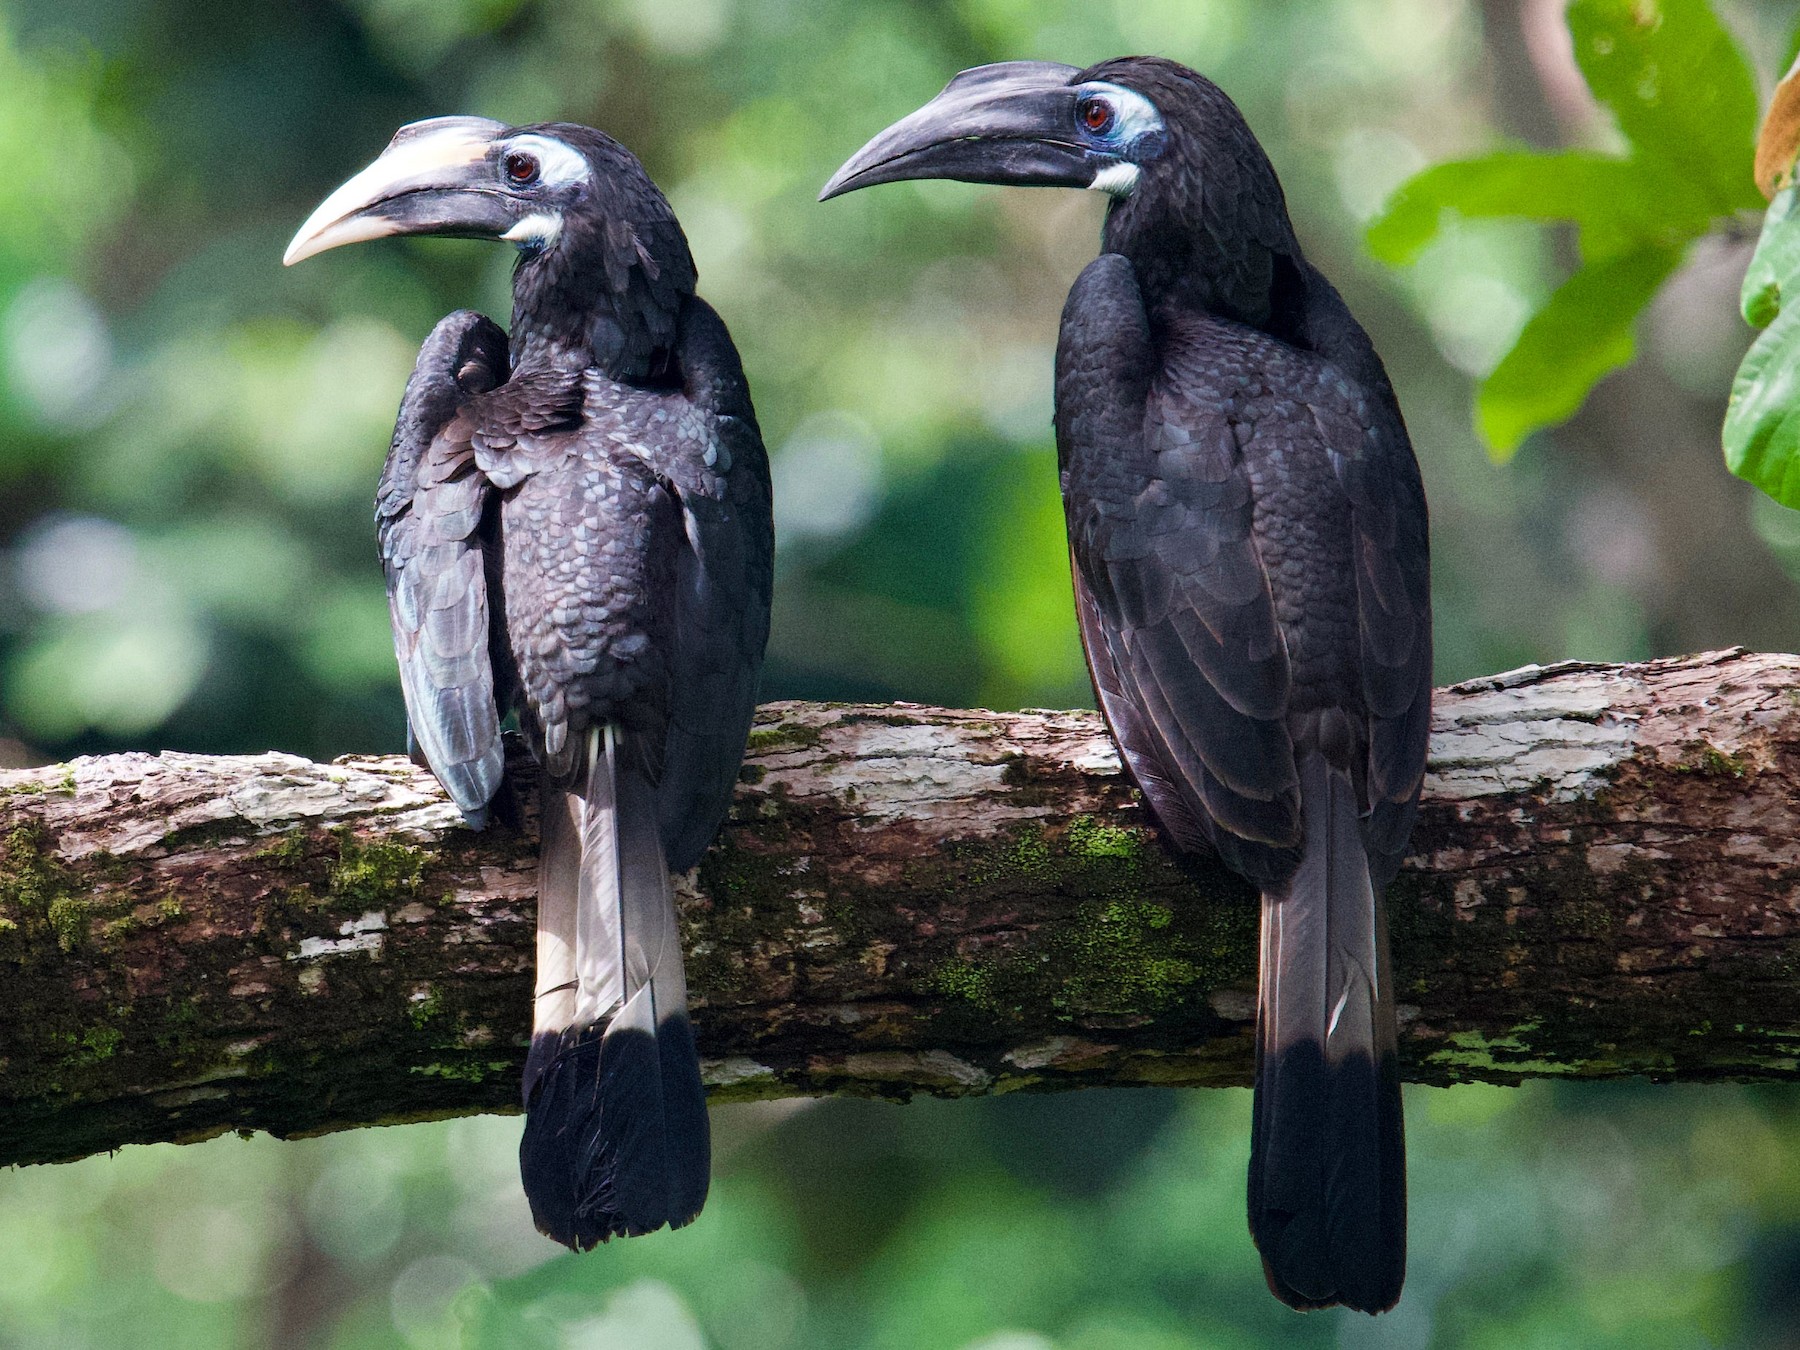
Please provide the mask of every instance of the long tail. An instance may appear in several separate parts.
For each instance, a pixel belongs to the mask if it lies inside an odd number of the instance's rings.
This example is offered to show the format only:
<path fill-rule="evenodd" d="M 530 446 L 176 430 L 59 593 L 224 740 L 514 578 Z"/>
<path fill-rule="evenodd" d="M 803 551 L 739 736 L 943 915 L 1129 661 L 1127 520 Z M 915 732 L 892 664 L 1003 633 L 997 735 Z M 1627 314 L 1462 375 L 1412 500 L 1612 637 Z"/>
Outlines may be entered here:
<path fill-rule="evenodd" d="M 536 999 L 533 1038 L 523 1085 L 527 1119 L 521 1146 L 521 1173 L 535 1222 L 544 1234 L 580 1251 L 618 1235 L 634 1235 L 689 1223 L 703 1207 L 709 1176 L 709 1128 L 687 1003 L 672 888 L 659 834 L 654 792 L 619 730 L 610 726 L 589 733 L 582 790 L 566 792 L 546 783 L 543 794 Z"/>
<path fill-rule="evenodd" d="M 1348 776 L 1311 751 L 1300 764 L 1304 825 L 1303 860 L 1285 892 L 1263 894 L 1257 1062 L 1248 1192 L 1250 1224 L 1272 1292 L 1295 1309 L 1342 1305 L 1373 1314 L 1392 1307 L 1400 1295 L 1405 1265 L 1404 1139 L 1385 921 L 1361 839 L 1353 786 Z"/>

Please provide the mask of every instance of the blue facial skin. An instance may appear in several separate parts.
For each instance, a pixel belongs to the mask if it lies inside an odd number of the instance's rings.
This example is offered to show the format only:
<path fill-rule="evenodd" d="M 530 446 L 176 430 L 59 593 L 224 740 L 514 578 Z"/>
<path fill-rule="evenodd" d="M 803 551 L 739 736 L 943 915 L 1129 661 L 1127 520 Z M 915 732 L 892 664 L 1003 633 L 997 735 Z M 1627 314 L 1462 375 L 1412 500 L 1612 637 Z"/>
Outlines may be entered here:
<path fill-rule="evenodd" d="M 1091 82 L 1077 87 L 1075 118 L 1077 134 L 1088 148 L 1115 161 L 1142 164 L 1154 159 L 1166 149 L 1168 136 L 1162 116 L 1151 101 L 1135 91 L 1106 82 Z"/>

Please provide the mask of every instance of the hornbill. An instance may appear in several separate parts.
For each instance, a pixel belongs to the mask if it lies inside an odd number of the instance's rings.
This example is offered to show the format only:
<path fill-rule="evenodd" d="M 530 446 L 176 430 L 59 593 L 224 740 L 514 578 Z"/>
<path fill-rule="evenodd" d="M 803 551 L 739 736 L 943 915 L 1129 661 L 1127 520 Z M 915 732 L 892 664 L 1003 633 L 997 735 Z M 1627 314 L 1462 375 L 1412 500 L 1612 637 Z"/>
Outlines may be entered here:
<path fill-rule="evenodd" d="M 695 294 L 696 268 L 671 207 L 634 157 L 608 135 L 570 123 L 512 127 L 476 117 L 441 117 L 404 126 L 374 162 L 331 194 L 293 238 L 286 264 L 346 243 L 394 235 L 447 235 L 505 240 L 517 245 L 511 335 L 471 310 L 446 316 L 427 337 L 407 387 L 376 498 L 377 529 L 412 746 L 476 829 L 503 788 L 502 719 L 513 709 L 542 772 L 536 999 L 524 1084 L 523 1182 L 539 1229 L 574 1249 L 693 1220 L 708 1192 L 709 1128 L 691 1029 L 670 871 L 694 866 L 724 818 L 744 753 L 769 623 L 773 542 L 768 464 L 738 354 L 719 316 Z"/>
<path fill-rule="evenodd" d="M 1394 393 L 1368 336 L 1297 244 L 1274 168 L 1233 102 L 1209 80 L 1170 60 L 1130 56 L 1083 69 L 1046 62 L 1008 62 L 962 72 L 930 103 L 877 135 L 829 180 L 821 200 L 878 183 L 925 178 L 1094 189 L 1110 194 L 1099 257 L 1079 275 L 1063 311 L 1056 363 L 1055 426 L 1079 628 L 1098 702 L 1126 765 L 1164 831 L 1183 850 L 1211 849 L 1261 890 L 1261 968 L 1248 1211 L 1271 1290 L 1296 1309 L 1342 1304 L 1373 1314 L 1397 1302 L 1405 1264 L 1404 1150 L 1392 984 L 1381 898 L 1407 846 L 1424 770 L 1431 684 L 1427 512 L 1420 477 Z"/>

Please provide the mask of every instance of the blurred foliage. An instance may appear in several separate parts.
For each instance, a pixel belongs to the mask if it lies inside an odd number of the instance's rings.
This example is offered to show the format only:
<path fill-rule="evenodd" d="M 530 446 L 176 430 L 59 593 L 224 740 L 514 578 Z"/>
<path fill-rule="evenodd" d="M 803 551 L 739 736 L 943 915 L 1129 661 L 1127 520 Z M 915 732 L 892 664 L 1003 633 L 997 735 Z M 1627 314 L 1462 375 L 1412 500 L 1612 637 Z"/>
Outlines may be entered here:
<path fill-rule="evenodd" d="M 1371 251 L 1394 266 L 1408 263 L 1436 235 L 1445 212 L 1573 224 L 1579 237 L 1580 265 L 1525 323 L 1514 342 L 1482 380 L 1476 404 L 1477 428 L 1498 459 L 1509 459 L 1529 434 L 1573 415 L 1602 376 L 1632 360 L 1639 316 L 1693 242 L 1740 212 L 1763 206 L 1749 170 L 1759 108 L 1753 71 L 1706 0 L 1572 0 L 1568 21 L 1576 61 L 1594 97 L 1611 112 L 1627 147 L 1623 156 L 1578 149 L 1549 152 L 1506 150 L 1434 166 L 1403 184 L 1367 234 Z"/>
<path fill-rule="evenodd" d="M 1094 250 L 1102 201 L 1083 195 L 911 183 L 816 206 L 813 193 L 847 153 L 969 64 L 1030 55 L 1079 62 L 1153 49 L 1208 71 L 1240 102 L 1279 168 L 1306 248 L 1374 333 L 1405 406 L 1432 499 L 1439 678 L 1564 657 L 1619 659 L 1730 644 L 1800 648 L 1800 520 L 1718 470 L 1717 429 L 1748 334 L 1733 306 L 1749 250 L 1724 231 L 1695 244 L 1640 318 L 1641 358 L 1600 382 L 1584 410 L 1496 471 L 1469 428 L 1472 396 L 1567 269 L 1555 234 L 1483 209 L 1432 211 L 1404 272 L 1368 260 L 1362 231 L 1404 179 L 1528 134 L 1600 174 L 1631 173 L 1680 108 L 1618 114 L 1632 157 L 1596 154 L 1611 134 L 1565 47 L 1555 6 L 1490 0 L 711 0 L 0 0 L 0 721 L 0 764 L 127 748 L 334 753 L 401 749 L 404 730 L 370 525 L 370 498 L 412 352 L 438 316 L 462 305 L 508 311 L 505 251 L 447 240 L 348 248 L 283 272 L 281 247 L 315 203 L 410 119 L 449 112 L 587 121 L 623 138 L 673 197 L 712 299 L 742 347 L 777 473 L 781 558 L 767 697 L 908 698 L 962 705 L 1085 704 L 1050 437 L 1050 367 L 1062 297 Z M 1800 1100 L 1787 1091 L 1543 1087 L 1411 1094 L 1414 1254 L 1406 1302 L 1384 1319 L 1289 1316 L 1264 1293 L 1241 1211 L 1247 1094 L 1090 1093 L 892 1108 L 841 1102 L 720 1111 L 717 1194 L 694 1228 L 567 1258 L 531 1231 L 515 1181 L 516 1120 L 473 1120 L 286 1143 L 224 1139 L 0 1176 L 0 1347 L 313 1346 L 931 1347 L 1046 1350 L 1307 1345 L 1788 1346 L 1800 1316 Z M 1772 70 L 1794 25 L 1793 0 L 1719 0 L 1735 42 Z M 1626 276 L 1664 206 L 1599 186 L 1622 204 L 1582 253 Z M 1648 57 L 1576 50 L 1600 93 L 1624 107 Z M 1749 136 L 1742 82 L 1725 82 L 1705 117 L 1708 147 Z M 1670 188 L 1697 227 L 1711 174 Z M 1698 34 L 1697 9 L 1656 10 Z M 1597 25 L 1622 9 L 1582 1 Z"/>
<path fill-rule="evenodd" d="M 1247 1092 L 1139 1090 L 945 1103 L 786 1102 L 715 1110 L 716 1174 L 707 1208 L 694 1225 L 572 1256 L 533 1233 L 516 1177 L 517 1120 L 488 1117 L 287 1142 L 227 1138 L 196 1146 L 161 1145 L 5 1178 L 0 1207 L 0 1342 L 70 1350 L 201 1346 L 551 1350 L 1242 1350 L 1251 1346 L 1627 1350 L 1789 1346 L 1800 1309 L 1800 1181 L 1788 1163 L 1800 1149 L 1800 1112 L 1791 1093 L 1736 1089 L 1544 1084 L 1407 1090 L 1412 1223 L 1408 1289 L 1397 1310 L 1377 1320 L 1339 1311 L 1298 1318 L 1269 1297 L 1242 1216 L 1250 1105 Z"/>

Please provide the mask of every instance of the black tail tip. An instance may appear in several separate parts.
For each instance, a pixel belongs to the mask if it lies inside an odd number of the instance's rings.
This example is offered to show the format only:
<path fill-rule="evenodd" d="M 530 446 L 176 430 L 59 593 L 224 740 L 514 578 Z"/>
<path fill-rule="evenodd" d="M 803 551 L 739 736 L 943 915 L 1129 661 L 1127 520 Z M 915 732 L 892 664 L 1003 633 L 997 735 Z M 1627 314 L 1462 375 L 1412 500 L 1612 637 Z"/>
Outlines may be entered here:
<path fill-rule="evenodd" d="M 1404 1130 L 1397 1068 L 1392 1055 L 1353 1054 L 1328 1064 L 1318 1044 L 1304 1040 L 1259 1059 L 1248 1192 L 1249 1222 L 1271 1293 L 1300 1312 L 1338 1306 L 1373 1315 L 1390 1310 L 1400 1299 L 1407 1265 Z"/>
<path fill-rule="evenodd" d="M 521 1177 L 538 1231 L 575 1251 L 586 1251 L 611 1239 L 684 1226 L 698 1216 L 707 1194 L 710 1154 L 706 1113 L 669 1113 L 665 1108 L 658 1037 L 619 1028 L 607 1037 L 595 1026 L 535 1036 L 526 1074 L 527 1116 L 520 1148 Z"/>
<path fill-rule="evenodd" d="M 1337 1282 L 1336 1292 L 1317 1297 L 1304 1294 L 1287 1282 L 1265 1253 L 1261 1259 L 1267 1287 L 1278 1300 L 1297 1311 L 1308 1312 L 1340 1306 L 1373 1316 L 1389 1311 L 1399 1302 L 1404 1277 L 1403 1262 L 1401 1270 L 1389 1276 L 1377 1271 Z"/>

